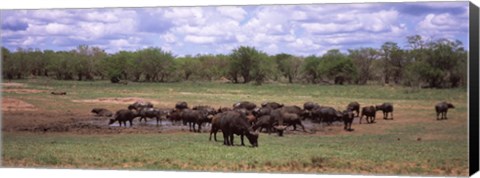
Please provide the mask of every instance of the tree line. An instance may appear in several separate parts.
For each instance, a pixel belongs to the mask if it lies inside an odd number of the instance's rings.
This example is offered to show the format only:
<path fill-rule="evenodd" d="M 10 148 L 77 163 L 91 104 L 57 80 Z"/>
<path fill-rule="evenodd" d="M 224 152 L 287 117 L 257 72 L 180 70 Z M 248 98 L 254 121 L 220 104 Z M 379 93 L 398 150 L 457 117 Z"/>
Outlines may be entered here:
<path fill-rule="evenodd" d="M 173 82 L 195 80 L 205 81 L 226 80 L 236 83 L 248 83 L 261 84 L 267 82 L 301 83 L 320 84 L 353 84 L 362 85 L 373 83 L 394 84 L 415 87 L 445 88 L 465 86 L 467 81 L 467 52 L 460 41 L 456 40 L 440 39 L 428 41 L 424 40 L 419 35 L 407 36 L 408 47 L 400 48 L 396 42 L 386 42 L 379 48 L 367 48 L 349 49 L 346 54 L 337 49 L 332 49 L 320 56 L 313 55 L 304 57 L 283 53 L 271 55 L 249 46 L 241 46 L 233 50 L 229 54 L 201 55 L 177 57 L 173 54 L 160 48 L 152 47 L 135 51 L 122 51 L 112 54 L 107 54 L 102 48 L 83 45 L 69 51 L 61 51 L 30 49 L 24 49 L 20 48 L 13 52 L 2 46 L 2 74 L 4 79 L 18 79 L 43 76 L 61 80 L 110 80 L 114 82 L 125 80 L 140 82 Z"/>

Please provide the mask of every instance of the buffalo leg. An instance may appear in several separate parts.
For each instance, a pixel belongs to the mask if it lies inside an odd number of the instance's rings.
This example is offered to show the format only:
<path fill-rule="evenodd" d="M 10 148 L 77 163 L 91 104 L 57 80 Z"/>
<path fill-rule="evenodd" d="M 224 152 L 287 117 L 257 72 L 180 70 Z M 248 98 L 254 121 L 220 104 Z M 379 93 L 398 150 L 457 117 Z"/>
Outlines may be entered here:
<path fill-rule="evenodd" d="M 243 134 L 240 136 L 241 140 L 241 145 L 244 146 L 245 146 L 244 141 L 244 135 Z"/>
<path fill-rule="evenodd" d="M 224 145 L 229 145 L 228 140 L 229 139 L 227 133 L 224 131 L 222 131 L 224 139 Z"/>
<path fill-rule="evenodd" d="M 229 134 L 230 140 L 230 145 L 233 146 L 234 146 L 234 134 L 232 133 Z"/>
<path fill-rule="evenodd" d="M 201 130 L 201 127 L 202 123 L 197 123 L 198 125 L 198 131 L 200 134 Z"/>
<path fill-rule="evenodd" d="M 441 113 L 439 112 L 437 112 L 437 120 L 440 120 L 439 117 Z"/>

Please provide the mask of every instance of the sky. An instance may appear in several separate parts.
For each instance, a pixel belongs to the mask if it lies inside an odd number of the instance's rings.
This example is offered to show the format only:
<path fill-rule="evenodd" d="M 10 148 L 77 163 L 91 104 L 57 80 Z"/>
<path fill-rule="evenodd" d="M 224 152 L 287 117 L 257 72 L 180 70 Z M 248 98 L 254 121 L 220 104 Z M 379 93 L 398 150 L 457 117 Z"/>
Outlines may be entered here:
<path fill-rule="evenodd" d="M 115 53 L 121 50 L 132 51 L 150 47 L 158 47 L 171 52 L 177 56 L 204 54 L 227 54 L 240 46 L 251 46 L 269 54 L 287 53 L 301 56 L 320 55 L 331 49 L 339 49 L 344 52 L 348 50 L 363 47 L 379 48 L 384 42 L 390 41 L 398 43 L 400 47 L 407 48 L 406 37 L 417 34 L 426 39 L 435 39 L 444 38 L 461 41 L 468 50 L 468 2 L 404 2 L 400 3 L 367 3 L 345 4 L 275 5 L 222 6 L 192 7 L 124 8 L 68 9 L 19 10 L 1 10 L 1 41 L 3 46 L 13 51 L 19 48 L 25 48 L 61 50 L 71 50 L 80 45 L 98 46 L 110 53 Z"/>

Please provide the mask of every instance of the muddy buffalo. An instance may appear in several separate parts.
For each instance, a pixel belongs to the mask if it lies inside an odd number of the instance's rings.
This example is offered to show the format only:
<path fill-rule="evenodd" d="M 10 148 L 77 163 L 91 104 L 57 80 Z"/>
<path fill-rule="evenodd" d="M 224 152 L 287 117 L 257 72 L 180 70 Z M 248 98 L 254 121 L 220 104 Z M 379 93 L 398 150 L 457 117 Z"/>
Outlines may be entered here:
<path fill-rule="evenodd" d="M 227 111 L 221 115 L 220 121 L 220 128 L 222 131 L 224 139 L 224 145 L 231 146 L 235 145 L 234 144 L 234 134 L 242 136 L 241 137 L 241 145 L 245 145 L 243 139 L 244 141 L 243 137 L 246 136 L 250 143 L 253 147 L 257 147 L 258 145 L 258 133 L 254 132 L 251 126 L 247 123 L 246 118 L 245 120 L 246 115 L 240 112 L 236 111 Z"/>
<path fill-rule="evenodd" d="M 455 108 L 453 104 L 446 102 L 441 102 L 435 105 L 435 109 L 437 114 L 437 120 L 449 119 L 447 117 L 447 113 L 449 108 Z M 440 114 L 441 116 L 439 119 Z"/>
<path fill-rule="evenodd" d="M 122 126 L 122 122 L 126 128 L 126 123 L 128 120 L 130 124 L 130 128 L 132 126 L 132 122 L 135 117 L 137 117 L 137 115 L 134 111 L 125 109 L 122 109 L 117 111 L 112 119 L 110 119 L 109 124 L 110 125 L 117 121 L 119 122 L 119 126 Z"/>
<path fill-rule="evenodd" d="M 114 114 L 109 110 L 104 108 L 93 108 L 91 111 L 91 113 L 95 113 L 96 116 L 105 117 L 110 117 Z"/>
<path fill-rule="evenodd" d="M 211 128 L 210 132 L 209 141 L 211 141 L 212 135 L 213 133 L 214 137 L 214 140 L 217 141 L 216 133 L 217 135 L 217 133 L 220 129 L 220 119 L 224 116 L 222 115 L 226 113 L 225 112 L 228 112 L 226 111 L 224 112 L 218 113 L 219 114 L 214 115 L 211 121 Z"/>
<path fill-rule="evenodd" d="M 181 110 L 189 108 L 188 107 L 188 106 L 187 102 L 183 101 L 179 102 L 177 102 L 175 106 L 176 109 Z"/>
<path fill-rule="evenodd" d="M 256 131 L 257 131 L 258 128 L 260 132 L 263 129 L 264 127 L 269 135 L 273 130 L 273 125 L 275 121 L 273 117 L 269 115 L 264 115 L 259 117 L 252 127 L 253 130 Z"/>
<path fill-rule="evenodd" d="M 359 119 L 360 119 L 359 123 L 361 124 L 361 123 L 363 116 L 366 116 L 366 119 L 367 123 L 373 123 L 375 122 L 376 108 L 373 106 L 367 106 L 362 108 L 361 115 Z"/>
<path fill-rule="evenodd" d="M 383 112 L 383 117 L 384 115 L 383 119 L 385 120 L 389 119 L 388 117 L 388 113 L 390 113 L 391 117 L 390 119 L 393 120 L 393 104 L 391 103 L 384 103 L 380 105 L 376 105 L 375 108 L 377 111 L 380 110 Z"/>
<path fill-rule="evenodd" d="M 236 109 L 240 109 L 242 108 L 250 111 L 255 109 L 257 107 L 256 104 L 253 103 L 248 101 L 241 101 L 243 102 L 238 102 L 234 104 L 233 103 L 233 108 Z"/>
<path fill-rule="evenodd" d="M 329 125 L 330 125 L 335 121 L 339 121 L 341 118 L 342 117 L 340 113 L 339 113 L 332 107 L 325 106 L 323 107 L 318 107 L 313 110 L 312 111 L 312 115 L 314 119 L 315 122 L 323 123 Z"/>
<path fill-rule="evenodd" d="M 358 117 L 360 113 L 360 104 L 357 102 L 352 102 L 347 105 L 347 110 L 354 111 L 356 111 L 356 116 Z"/>
<path fill-rule="evenodd" d="M 127 107 L 129 108 L 127 109 L 132 110 L 136 110 L 138 112 L 143 108 L 153 108 L 153 104 L 151 102 L 145 101 L 137 101 Z"/>
<path fill-rule="evenodd" d="M 273 109 L 277 109 L 283 107 L 284 105 L 280 103 L 274 102 L 265 102 L 261 104 L 261 107 L 265 107 Z"/>
<path fill-rule="evenodd" d="M 351 127 L 352 123 L 354 119 L 354 115 L 353 111 L 349 110 L 346 110 L 342 112 L 342 118 L 344 122 L 344 130 L 348 131 L 352 131 L 353 129 Z"/>
<path fill-rule="evenodd" d="M 180 115 L 183 121 L 184 125 L 187 125 L 187 123 L 189 127 L 189 131 L 197 132 L 201 132 L 201 127 L 203 123 L 210 122 L 210 120 L 208 112 L 201 110 L 184 109 L 179 113 L 181 113 Z M 195 129 L 195 125 L 198 125 L 198 130 Z"/>

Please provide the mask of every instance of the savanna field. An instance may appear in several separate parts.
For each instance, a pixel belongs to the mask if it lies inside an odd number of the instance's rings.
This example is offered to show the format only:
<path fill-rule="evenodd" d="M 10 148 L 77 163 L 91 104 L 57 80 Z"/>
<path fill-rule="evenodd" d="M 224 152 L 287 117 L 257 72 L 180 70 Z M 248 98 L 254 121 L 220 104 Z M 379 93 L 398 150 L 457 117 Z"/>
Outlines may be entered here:
<path fill-rule="evenodd" d="M 251 84 L 235 84 L 218 82 L 139 83 L 131 82 L 127 85 L 113 84 L 108 81 L 63 81 L 42 79 L 3 81 L 2 86 L 2 166 L 11 167 L 154 170 L 253 172 L 336 174 L 431 175 L 468 176 L 467 88 L 442 89 L 422 89 L 414 90 L 399 86 L 367 85 L 328 85 L 267 83 L 259 86 Z M 252 149 L 246 140 L 246 146 L 224 147 L 222 132 L 217 133 L 218 142 L 209 141 L 209 125 L 205 126 L 201 133 L 189 132 L 187 126 L 171 124 L 164 120 L 161 126 L 150 124 L 155 119 L 150 119 L 148 123 L 139 123 L 138 118 L 134 120 L 133 127 L 121 128 L 118 123 L 108 126 L 108 118 L 95 117 L 89 111 L 95 107 L 102 107 L 114 111 L 125 108 L 137 100 L 151 101 L 155 107 L 166 108 L 173 108 L 178 101 L 187 101 L 189 106 L 202 105 L 209 105 L 217 108 L 221 106 L 231 107 L 233 103 L 240 101 L 250 101 L 259 105 L 266 100 L 302 107 L 304 102 L 311 101 L 343 111 L 349 102 L 358 101 L 361 107 L 389 102 L 394 104 L 394 120 L 383 120 L 380 110 L 376 115 L 376 124 L 358 124 L 359 119 L 355 117 L 352 127 L 355 131 L 349 132 L 343 130 L 343 123 L 335 123 L 330 126 L 322 127 L 304 120 L 308 133 L 288 130 L 282 138 L 274 134 L 260 133 L 258 147 Z M 448 101 L 456 106 L 448 112 L 448 120 L 436 120 L 434 105 L 441 101 Z M 68 95 L 50 95 L 51 91 L 66 91 Z M 239 146 L 240 138 L 235 135 L 235 144 Z"/>

